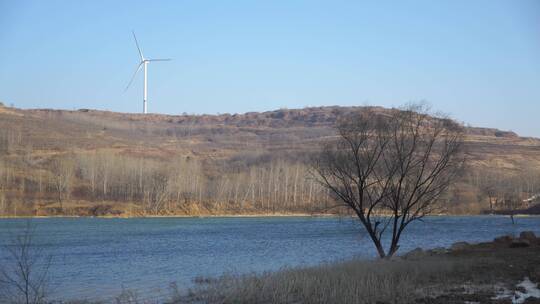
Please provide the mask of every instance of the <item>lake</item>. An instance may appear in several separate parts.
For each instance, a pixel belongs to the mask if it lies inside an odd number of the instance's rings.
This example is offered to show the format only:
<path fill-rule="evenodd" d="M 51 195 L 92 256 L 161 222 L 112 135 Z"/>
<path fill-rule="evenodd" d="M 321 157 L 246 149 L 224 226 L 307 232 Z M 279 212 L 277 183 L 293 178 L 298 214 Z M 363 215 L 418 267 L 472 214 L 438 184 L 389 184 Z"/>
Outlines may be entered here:
<path fill-rule="evenodd" d="M 167 294 L 171 282 L 176 282 L 180 288 L 190 288 L 195 277 L 218 276 L 225 273 L 244 273 L 276 270 L 288 266 L 311 265 L 357 257 L 372 258 L 376 253 L 372 244 L 357 222 L 352 218 L 319 217 L 220 217 L 216 218 L 144 218 L 122 219 L 88 218 L 39 218 L 30 220 L 35 229 L 35 241 L 52 259 L 50 273 L 53 296 L 57 299 L 73 299 L 110 300 L 124 288 L 136 290 L 143 299 L 158 299 Z M 402 236 L 401 254 L 417 247 L 429 248 L 448 246 L 457 241 L 477 242 L 490 240 L 497 236 L 505 234 L 516 234 L 524 230 L 531 230 L 540 235 L 540 217 L 519 217 L 514 226 L 508 217 L 498 216 L 470 216 L 466 217 L 430 217 L 410 225 Z M 16 234 L 26 226 L 27 219 L 0 219 L 0 242 L 3 246 L 11 240 L 10 235 Z M 6 262 L 5 255 L 0 255 L 2 263 Z"/>

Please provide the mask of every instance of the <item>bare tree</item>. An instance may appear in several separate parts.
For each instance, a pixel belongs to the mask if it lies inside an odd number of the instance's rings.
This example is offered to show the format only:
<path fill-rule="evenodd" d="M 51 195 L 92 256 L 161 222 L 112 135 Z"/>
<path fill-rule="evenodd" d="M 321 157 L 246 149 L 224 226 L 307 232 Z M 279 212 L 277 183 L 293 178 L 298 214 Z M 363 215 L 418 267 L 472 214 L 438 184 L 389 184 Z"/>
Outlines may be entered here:
<path fill-rule="evenodd" d="M 399 248 L 399 241 L 404 230 L 410 223 L 433 212 L 437 201 L 455 179 L 464 161 L 462 153 L 462 128 L 449 119 L 429 113 L 425 106 L 412 105 L 404 109 L 393 111 L 390 116 L 379 115 L 370 110 L 352 114 L 342 120 L 338 125 L 338 139 L 326 146 L 314 162 L 314 174 L 321 184 L 330 190 L 338 203 L 351 209 L 358 218 L 373 242 L 381 258 L 393 256 Z M 391 235 L 389 248 L 385 250 L 382 240 L 388 228 Z"/>
<path fill-rule="evenodd" d="M 522 176 L 514 176 L 512 177 L 508 177 L 501 183 L 500 188 L 500 195 L 502 198 L 502 206 L 509 215 L 513 224 L 515 224 L 514 216 L 518 210 L 524 208 L 524 203 L 522 198 L 524 181 Z"/>
<path fill-rule="evenodd" d="M 37 246 L 33 241 L 34 233 L 34 229 L 28 221 L 27 225 L 20 235 L 16 235 L 9 244 L 3 248 L 5 260 L 0 269 L 0 302 L 5 303 L 41 304 L 46 302 L 48 282 L 48 272 L 52 257 L 44 255 L 42 248 Z"/>
<path fill-rule="evenodd" d="M 53 188 L 56 193 L 58 202 L 59 202 L 61 211 L 64 212 L 63 204 L 64 200 L 69 200 L 71 193 L 71 191 L 74 173 L 74 164 L 72 160 L 68 158 L 69 159 L 56 159 L 53 161 L 52 168 L 53 177 L 52 184 Z"/>
<path fill-rule="evenodd" d="M 480 185 L 480 193 L 488 197 L 490 208 L 490 212 L 493 213 L 494 209 L 505 210 L 509 213 L 513 223 L 514 223 L 513 214 L 517 206 L 519 199 L 520 185 L 517 177 L 503 176 L 500 168 L 486 173 Z"/>
<path fill-rule="evenodd" d="M 153 214 L 158 214 L 164 211 L 166 202 L 170 199 L 171 189 L 171 184 L 168 172 L 164 170 L 157 170 L 152 172 L 148 179 L 148 187 L 146 187 L 146 192 L 144 195 L 146 199 L 146 212 Z"/>
<path fill-rule="evenodd" d="M 526 209 L 529 205 L 529 199 L 535 195 L 534 178 L 534 172 L 528 172 L 517 175 L 504 175 L 502 167 L 483 172 L 483 177 L 479 183 L 480 195 L 488 197 L 490 205 L 490 211 L 493 213 L 495 209 L 500 213 L 509 215 L 514 225 L 515 222 L 514 216 L 519 210 Z"/>
<path fill-rule="evenodd" d="M 496 207 L 499 203 L 501 188 L 503 186 L 502 177 L 499 171 L 492 170 L 490 171 L 482 172 L 478 187 L 479 187 L 479 198 L 487 197 L 489 204 L 490 213 L 493 213 Z"/>

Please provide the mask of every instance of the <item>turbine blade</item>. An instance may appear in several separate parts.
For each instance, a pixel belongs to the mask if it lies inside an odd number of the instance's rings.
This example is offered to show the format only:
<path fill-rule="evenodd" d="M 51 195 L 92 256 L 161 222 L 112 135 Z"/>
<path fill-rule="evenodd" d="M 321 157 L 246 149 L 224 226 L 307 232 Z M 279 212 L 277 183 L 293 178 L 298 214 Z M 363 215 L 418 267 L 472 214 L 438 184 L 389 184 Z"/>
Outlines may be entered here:
<path fill-rule="evenodd" d="M 166 59 L 148 59 L 145 61 L 170 61 L 173 59 L 168 58 Z"/>
<path fill-rule="evenodd" d="M 144 57 L 142 52 L 140 48 L 135 34 L 133 30 L 132 32 L 133 36 L 138 50 L 141 60 L 142 61 L 144 61 Z"/>
<path fill-rule="evenodd" d="M 127 91 L 130 86 L 134 80 L 134 78 L 135 78 L 137 74 L 144 62 L 141 62 L 138 66 L 131 79 L 125 89 L 124 92 Z"/>

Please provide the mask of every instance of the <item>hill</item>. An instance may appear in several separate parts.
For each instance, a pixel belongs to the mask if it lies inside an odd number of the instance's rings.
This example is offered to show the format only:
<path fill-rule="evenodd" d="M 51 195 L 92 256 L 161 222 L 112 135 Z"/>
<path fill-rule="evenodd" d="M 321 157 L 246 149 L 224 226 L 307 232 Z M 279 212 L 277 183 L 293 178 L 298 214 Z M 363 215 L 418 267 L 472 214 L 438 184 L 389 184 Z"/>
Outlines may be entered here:
<path fill-rule="evenodd" d="M 84 109 L 73 111 L 42 109 L 26 110 L 0 107 L 0 215 L 148 215 L 187 214 L 307 213 L 323 211 L 332 206 L 328 194 L 309 177 L 306 161 L 309 155 L 318 149 L 323 141 L 335 136 L 333 126 L 342 115 L 355 111 L 362 111 L 363 107 L 342 107 L 334 106 L 299 109 L 282 109 L 274 111 L 215 115 L 184 115 L 132 114 Z M 481 190 L 487 175 L 493 176 L 494 169 L 502 178 L 519 176 L 530 181 L 519 194 L 526 196 L 536 191 L 540 167 L 540 139 L 520 137 L 513 132 L 487 128 L 466 127 L 466 143 L 469 171 L 453 192 L 449 212 L 460 213 L 477 213 L 489 208 L 492 199 Z M 393 109 L 372 107 L 376 113 L 384 115 Z"/>

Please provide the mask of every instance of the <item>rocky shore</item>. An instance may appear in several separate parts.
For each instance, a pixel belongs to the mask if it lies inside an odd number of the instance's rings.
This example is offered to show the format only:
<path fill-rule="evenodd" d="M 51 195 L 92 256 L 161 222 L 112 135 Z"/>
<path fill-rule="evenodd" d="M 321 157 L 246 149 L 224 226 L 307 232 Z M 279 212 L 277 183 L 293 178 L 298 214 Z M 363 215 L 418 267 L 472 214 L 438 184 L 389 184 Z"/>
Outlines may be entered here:
<path fill-rule="evenodd" d="M 422 248 L 417 248 L 398 257 L 398 258 L 409 259 L 416 259 L 423 258 L 427 256 L 431 256 L 444 254 L 457 253 L 461 251 L 469 252 L 470 251 L 478 251 L 479 249 L 496 251 L 497 250 L 505 248 L 524 248 L 533 246 L 540 246 L 540 238 L 536 236 L 534 232 L 530 231 L 522 231 L 518 237 L 511 235 L 506 235 L 494 238 L 492 242 L 486 242 L 473 244 L 463 241 L 452 244 L 449 248 L 439 247 L 427 250 L 423 250 Z"/>

